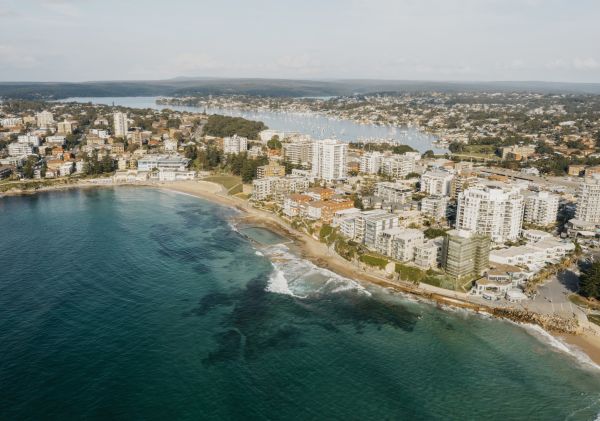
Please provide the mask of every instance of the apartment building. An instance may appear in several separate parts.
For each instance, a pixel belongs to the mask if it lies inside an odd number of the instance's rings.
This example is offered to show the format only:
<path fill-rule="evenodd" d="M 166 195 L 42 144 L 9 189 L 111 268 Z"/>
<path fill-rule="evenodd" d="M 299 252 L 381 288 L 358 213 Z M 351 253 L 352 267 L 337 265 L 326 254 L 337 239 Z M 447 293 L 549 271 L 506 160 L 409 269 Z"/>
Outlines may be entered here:
<path fill-rule="evenodd" d="M 399 223 L 399 219 L 398 215 L 388 213 L 384 211 L 386 213 L 363 214 L 361 224 L 364 229 L 362 239 L 363 243 L 368 247 L 375 249 L 377 245 L 379 238 L 385 230 L 386 230 L 398 227 Z"/>
<path fill-rule="evenodd" d="M 307 216 L 311 219 L 320 220 L 325 223 L 332 223 L 335 213 L 339 211 L 353 208 L 353 204 L 352 200 L 342 199 L 341 200 L 313 201 L 307 203 Z"/>
<path fill-rule="evenodd" d="M 409 202 L 412 198 L 413 190 L 400 183 L 386 182 L 380 182 L 375 185 L 375 196 L 383 200 L 384 202 L 392 204 L 400 204 Z"/>
<path fill-rule="evenodd" d="M 423 268 L 437 268 L 441 263 L 441 253 L 444 241 L 444 237 L 437 237 L 414 247 L 414 263 Z"/>
<path fill-rule="evenodd" d="M 378 239 L 376 250 L 380 253 L 389 256 L 394 259 L 402 262 L 413 261 L 415 254 L 415 248 L 423 244 L 424 239 L 424 235 L 422 231 L 415 229 L 407 229 L 403 227 L 396 227 L 383 231 Z"/>
<path fill-rule="evenodd" d="M 189 163 L 189 159 L 178 155 L 147 155 L 137 160 L 138 171 L 151 171 L 155 169 L 162 170 L 177 170 L 184 171 Z"/>
<path fill-rule="evenodd" d="M 436 220 L 441 220 L 447 218 L 448 208 L 448 197 L 444 196 L 427 196 L 421 200 L 421 213 Z"/>
<path fill-rule="evenodd" d="M 459 194 L 457 206 L 456 228 L 487 236 L 496 243 L 500 243 L 517 240 L 520 234 L 523 220 L 524 206 L 524 199 L 518 188 L 503 188 L 486 186 L 479 188 L 470 188 Z"/>
<path fill-rule="evenodd" d="M 313 143 L 312 154 L 312 178 L 321 179 L 327 182 L 341 181 L 347 179 L 347 170 L 346 165 L 348 144 L 336 140 L 327 139 L 323 140 L 318 140 Z"/>
<path fill-rule="evenodd" d="M 600 175 L 595 175 L 585 179 L 580 185 L 577 196 L 577 204 L 576 208 L 575 219 L 584 222 L 600 225 Z"/>
<path fill-rule="evenodd" d="M 33 147 L 31 144 L 27 143 L 13 142 L 8 145 L 8 152 L 9 156 L 15 157 L 31 155 L 33 154 Z"/>
<path fill-rule="evenodd" d="M 116 137 L 120 137 L 125 138 L 128 132 L 128 125 L 127 114 L 122 112 L 115 112 L 113 115 L 113 132 Z"/>
<path fill-rule="evenodd" d="M 380 169 L 383 157 L 382 153 L 376 151 L 372 152 L 366 152 L 360 157 L 359 170 L 361 173 L 368 174 L 377 174 Z"/>
<path fill-rule="evenodd" d="M 278 202 L 283 202 L 286 195 L 293 193 L 302 192 L 309 188 L 309 181 L 306 177 L 289 176 L 285 177 L 269 177 L 253 180 L 253 190 L 252 197 L 256 200 L 265 200 L 270 198 Z"/>
<path fill-rule="evenodd" d="M 385 175 L 389 176 L 393 178 L 403 178 L 410 173 L 414 172 L 415 168 L 415 161 L 418 159 L 412 154 L 408 153 L 403 155 L 393 155 L 382 158 L 381 165 L 381 172 Z"/>
<path fill-rule="evenodd" d="M 312 144 L 313 142 L 309 139 L 299 139 L 289 142 L 283 143 L 283 153 L 284 159 L 293 164 L 298 165 L 304 165 L 308 164 L 312 162 Z"/>
<path fill-rule="evenodd" d="M 519 266 L 524 266 L 529 268 L 538 269 L 550 263 L 558 262 L 561 258 L 575 250 L 575 243 L 551 237 L 549 238 L 544 238 L 538 241 L 529 243 L 523 246 L 516 246 L 503 249 L 493 250 L 490 253 L 490 261 L 498 263 Z"/>
<path fill-rule="evenodd" d="M 36 123 L 37 127 L 41 129 L 45 129 L 50 128 L 54 124 L 54 120 L 53 115 L 51 112 L 47 111 L 43 111 L 36 114 Z"/>
<path fill-rule="evenodd" d="M 268 165 L 261 166 L 257 168 L 257 177 L 258 179 L 270 177 L 285 177 L 285 167 L 281 165 L 274 161 L 270 161 Z"/>
<path fill-rule="evenodd" d="M 477 174 L 467 169 L 457 172 L 451 182 L 451 187 L 450 196 L 456 200 L 461 192 L 469 188 L 477 186 L 478 181 Z"/>
<path fill-rule="evenodd" d="M 460 230 L 451 230 L 444 239 L 441 254 L 441 262 L 443 268 L 449 276 L 455 279 L 462 279 L 480 276 L 489 267 L 490 241 L 489 237 L 468 231 Z"/>
<path fill-rule="evenodd" d="M 451 189 L 451 184 L 454 174 L 443 170 L 429 170 L 422 174 L 420 181 L 420 191 L 430 195 L 445 196 L 449 196 Z"/>
<path fill-rule="evenodd" d="M 541 226 L 553 225 L 557 219 L 559 204 L 559 196 L 546 191 L 533 192 L 527 191 L 523 193 L 524 195 L 524 222 Z"/>
<path fill-rule="evenodd" d="M 225 155 L 232 154 L 237 154 L 245 152 L 248 150 L 248 142 L 247 138 L 236 135 L 229 137 L 225 137 L 223 140 L 223 149 Z"/>

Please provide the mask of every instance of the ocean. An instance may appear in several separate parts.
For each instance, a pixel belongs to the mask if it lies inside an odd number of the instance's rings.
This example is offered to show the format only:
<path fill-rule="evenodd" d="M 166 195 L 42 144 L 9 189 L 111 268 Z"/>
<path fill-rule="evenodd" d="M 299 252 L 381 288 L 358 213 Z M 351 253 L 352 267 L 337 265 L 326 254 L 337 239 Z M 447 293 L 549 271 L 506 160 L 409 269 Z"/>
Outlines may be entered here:
<path fill-rule="evenodd" d="M 231 226 L 230 219 L 235 211 L 192 197 L 154 189 L 121 187 L 61 191 L 0 199 L 0 420 L 80 419 L 275 420 L 313 419 L 376 420 L 387 419 L 594 420 L 600 411 L 600 369 L 539 330 L 456 310 L 444 309 L 374 286 L 364 285 L 319 268 L 297 256 L 283 238 L 259 228 Z"/>

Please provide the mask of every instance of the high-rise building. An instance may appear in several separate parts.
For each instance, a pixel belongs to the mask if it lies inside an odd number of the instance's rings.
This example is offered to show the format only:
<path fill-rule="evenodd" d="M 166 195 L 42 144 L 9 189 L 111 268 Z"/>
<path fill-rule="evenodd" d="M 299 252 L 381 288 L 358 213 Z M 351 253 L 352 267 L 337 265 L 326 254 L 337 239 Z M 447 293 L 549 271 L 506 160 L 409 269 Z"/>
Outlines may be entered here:
<path fill-rule="evenodd" d="M 381 163 L 381 169 L 382 173 L 391 177 L 396 178 L 404 177 L 415 170 L 415 162 L 421 156 L 417 154 L 416 156 L 412 153 L 408 152 L 402 155 L 392 155 L 387 157 L 383 157 Z"/>
<path fill-rule="evenodd" d="M 73 122 L 69 121 L 65 119 L 64 121 L 60 122 L 57 123 L 57 130 L 58 134 L 64 134 L 62 135 L 72 134 L 73 130 Z"/>
<path fill-rule="evenodd" d="M 308 139 L 299 139 L 289 142 L 283 143 L 283 153 L 285 160 L 293 164 L 298 165 L 307 164 L 312 161 L 312 141 Z"/>
<path fill-rule="evenodd" d="M 443 268 L 449 276 L 455 279 L 461 279 L 479 276 L 489 267 L 490 241 L 489 237 L 462 230 L 453 230 L 448 232 L 443 244 L 441 254 L 441 260 Z"/>
<path fill-rule="evenodd" d="M 383 155 L 379 152 L 376 151 L 372 152 L 365 152 L 360 158 L 360 172 L 366 174 L 377 174 L 379 171 L 381 166 Z"/>
<path fill-rule="evenodd" d="M 43 111 L 36 114 L 36 123 L 38 127 L 44 129 L 48 128 L 52 126 L 54 122 L 53 114 L 51 112 L 47 111 Z"/>
<path fill-rule="evenodd" d="M 128 122 L 126 113 L 118 112 L 113 113 L 113 124 L 114 134 L 116 137 L 120 137 L 125 138 L 128 132 Z"/>
<path fill-rule="evenodd" d="M 428 171 L 422 174 L 420 182 L 420 191 L 431 195 L 446 196 L 450 195 L 451 182 L 454 176 L 452 173 L 441 170 L 431 170 L 433 171 Z"/>
<path fill-rule="evenodd" d="M 386 182 L 380 182 L 375 185 L 375 196 L 382 199 L 385 203 L 399 204 L 406 203 L 410 201 L 412 197 L 413 190 L 400 183 Z"/>
<path fill-rule="evenodd" d="M 524 200 L 518 188 L 477 187 L 467 189 L 458 195 L 456 225 L 457 230 L 464 230 L 488 236 L 496 243 L 500 243 L 517 240 L 520 234 L 523 220 Z"/>
<path fill-rule="evenodd" d="M 556 195 L 543 190 L 538 192 L 525 192 L 524 222 L 542 226 L 550 225 L 555 223 L 557 219 L 559 203 L 559 197 Z"/>
<path fill-rule="evenodd" d="M 581 184 L 579 188 L 578 195 L 575 217 L 575 219 L 589 223 L 600 224 L 600 175 L 594 175 L 591 177 L 587 177 Z"/>
<path fill-rule="evenodd" d="M 318 140 L 313 143 L 312 170 L 312 177 L 329 182 L 343 180 L 347 178 L 347 170 L 346 165 L 348 144 L 335 140 L 329 139 Z"/>
<path fill-rule="evenodd" d="M 466 169 L 458 172 L 452 180 L 451 185 L 450 197 L 457 199 L 459 194 L 466 189 L 476 186 L 478 180 L 476 174 L 472 170 Z"/>
<path fill-rule="evenodd" d="M 274 161 L 270 161 L 269 164 L 262 166 L 257 167 L 257 178 L 259 179 L 271 177 L 285 177 L 285 167 L 281 165 Z"/>
<path fill-rule="evenodd" d="M 237 154 L 245 152 L 248 150 L 247 142 L 247 138 L 236 135 L 229 137 L 225 137 L 223 140 L 223 144 L 224 154 Z"/>

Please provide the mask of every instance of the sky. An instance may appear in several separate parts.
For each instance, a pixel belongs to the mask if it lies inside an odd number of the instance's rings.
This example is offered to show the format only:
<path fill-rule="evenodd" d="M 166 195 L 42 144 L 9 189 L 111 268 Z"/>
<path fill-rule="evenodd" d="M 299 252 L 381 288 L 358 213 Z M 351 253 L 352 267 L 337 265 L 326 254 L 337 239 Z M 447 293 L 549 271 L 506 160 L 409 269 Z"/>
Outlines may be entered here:
<path fill-rule="evenodd" d="M 58 81 L 147 80 L 181 77 L 245 77 L 311 79 L 347 79 L 351 78 L 460 81 L 523 81 L 600 82 L 600 0 L 211 0 L 0 0 L 0 81 Z"/>

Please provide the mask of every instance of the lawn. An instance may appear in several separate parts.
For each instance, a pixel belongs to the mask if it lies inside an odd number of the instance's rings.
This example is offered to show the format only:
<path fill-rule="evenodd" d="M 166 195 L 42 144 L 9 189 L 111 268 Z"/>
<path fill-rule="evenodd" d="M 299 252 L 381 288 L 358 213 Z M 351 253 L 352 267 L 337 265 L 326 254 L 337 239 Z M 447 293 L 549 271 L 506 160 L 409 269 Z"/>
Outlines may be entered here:
<path fill-rule="evenodd" d="M 201 180 L 212 182 L 219 184 L 223 186 L 227 189 L 229 194 L 241 193 L 243 189 L 241 178 L 236 176 L 226 175 L 220 176 L 212 176 L 204 178 Z"/>
<path fill-rule="evenodd" d="M 600 315 L 588 315 L 588 320 L 595 324 L 600 326 Z"/>
<path fill-rule="evenodd" d="M 582 307 L 594 310 L 600 310 L 600 304 L 597 303 L 589 300 L 577 294 L 571 294 L 568 298 L 572 303 Z"/>

